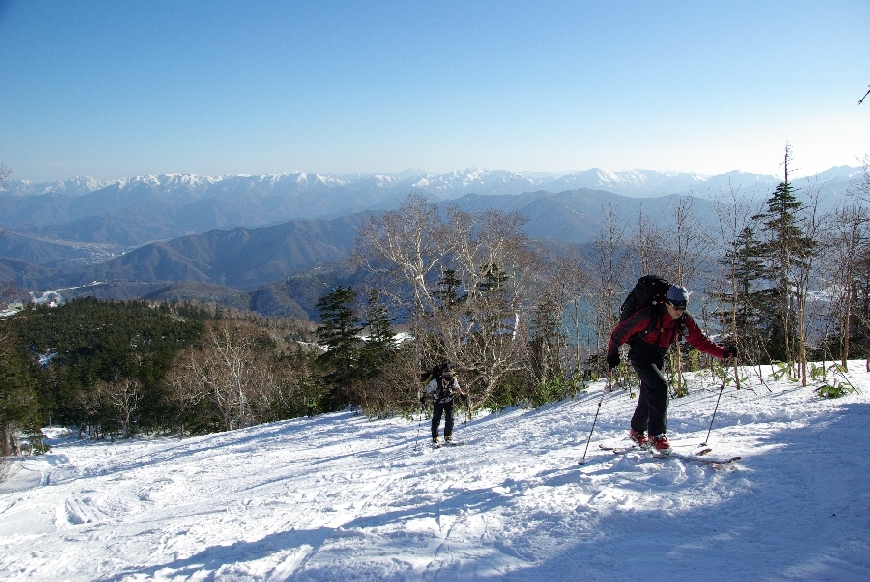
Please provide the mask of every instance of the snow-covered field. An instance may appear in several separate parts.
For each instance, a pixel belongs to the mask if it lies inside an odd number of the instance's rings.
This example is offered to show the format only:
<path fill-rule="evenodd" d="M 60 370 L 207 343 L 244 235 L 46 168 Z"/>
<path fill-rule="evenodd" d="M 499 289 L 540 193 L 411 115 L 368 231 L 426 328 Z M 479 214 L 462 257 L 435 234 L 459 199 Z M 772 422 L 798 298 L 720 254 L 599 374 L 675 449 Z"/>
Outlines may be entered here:
<path fill-rule="evenodd" d="M 80 442 L 56 430 L 51 454 L 24 460 L 0 489 L 0 578 L 8 580 L 324 580 L 420 580 L 641 581 L 870 580 L 870 473 L 862 451 L 870 422 L 870 378 L 861 362 L 854 362 L 848 377 L 861 393 L 826 400 L 792 382 L 751 378 L 742 390 L 726 387 L 708 443 L 716 456 L 740 455 L 742 461 L 718 468 L 677 459 L 654 460 L 646 452 L 615 456 L 598 445 L 624 443 L 634 403 L 624 390 L 605 394 L 584 465 L 579 464 L 604 386 L 600 381 L 574 401 L 483 416 L 457 425 L 456 435 L 466 446 L 429 449 L 427 423 L 395 419 L 372 421 L 346 412 L 280 422 L 233 432 L 193 438 L 138 439 L 124 442 Z M 720 388 L 708 378 L 686 398 L 670 402 L 669 434 L 676 451 L 692 452 L 706 435 Z"/>

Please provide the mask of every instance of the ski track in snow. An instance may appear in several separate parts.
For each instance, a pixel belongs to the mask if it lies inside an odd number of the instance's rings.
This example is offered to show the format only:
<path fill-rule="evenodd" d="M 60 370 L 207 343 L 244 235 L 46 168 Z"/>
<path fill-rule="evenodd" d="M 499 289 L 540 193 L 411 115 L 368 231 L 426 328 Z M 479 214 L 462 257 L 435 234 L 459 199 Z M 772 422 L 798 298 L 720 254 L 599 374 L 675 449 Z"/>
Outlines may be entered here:
<path fill-rule="evenodd" d="M 622 389 L 605 395 L 583 466 L 579 465 L 604 384 L 598 381 L 576 399 L 534 409 L 516 409 L 457 422 L 455 433 L 467 446 L 428 448 L 429 422 L 397 418 L 373 421 L 344 412 L 279 422 L 231 432 L 191 438 L 147 438 L 116 442 L 80 442 L 56 431 L 51 454 L 19 461 L 17 470 L 0 488 L 0 578 L 10 580 L 131 581 L 149 580 L 280 581 L 388 580 L 393 581 L 522 581 L 870 580 L 870 491 L 866 488 L 867 470 L 858 448 L 870 418 L 870 374 L 863 373 L 863 362 L 853 362 L 849 377 L 861 392 L 831 401 L 818 398 L 810 388 L 765 377 L 766 387 L 750 375 L 742 390 L 725 387 L 708 443 L 716 456 L 742 456 L 741 462 L 719 468 L 675 459 L 655 459 L 640 451 L 617 456 L 597 445 L 629 443 L 625 437 L 635 401 Z M 690 453 L 705 439 L 720 385 L 699 373 L 690 386 L 690 396 L 670 402 L 669 433 L 675 450 Z"/>

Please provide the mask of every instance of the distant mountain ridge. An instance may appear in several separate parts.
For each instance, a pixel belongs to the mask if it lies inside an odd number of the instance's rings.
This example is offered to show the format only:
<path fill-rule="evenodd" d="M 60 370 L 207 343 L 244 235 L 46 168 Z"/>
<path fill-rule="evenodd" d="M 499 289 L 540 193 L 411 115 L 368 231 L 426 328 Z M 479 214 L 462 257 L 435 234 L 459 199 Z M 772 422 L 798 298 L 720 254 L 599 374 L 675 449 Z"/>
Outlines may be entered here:
<path fill-rule="evenodd" d="M 377 211 L 396 207 L 408 194 L 417 193 L 437 201 L 454 200 L 470 194 L 489 196 L 517 195 L 539 191 L 554 193 L 580 189 L 601 190 L 631 198 L 650 198 L 682 193 L 712 200 L 733 189 L 755 199 L 769 194 L 779 181 L 779 177 L 736 172 L 709 177 L 696 174 L 643 171 L 612 172 L 596 169 L 561 176 L 472 169 L 441 174 L 369 174 L 327 175 L 303 173 L 206 177 L 182 174 L 132 177 L 107 183 L 81 176 L 64 182 L 37 184 L 25 181 L 7 180 L 4 184 L 7 193 L 0 198 L 0 228 L 48 238 L 135 247 L 157 240 L 166 240 L 187 234 L 239 227 L 253 228 L 277 224 L 297 219 L 333 218 L 367 210 Z M 858 169 L 844 166 L 820 174 L 819 181 L 826 190 L 826 199 L 840 199 Z"/>
<path fill-rule="evenodd" d="M 666 221 L 675 196 L 692 193 L 698 217 L 711 220 L 716 215 L 709 199 L 735 190 L 760 202 L 769 196 L 780 178 L 736 172 L 709 177 L 683 173 L 585 171 L 561 176 L 470 170 L 445 174 L 345 175 L 289 174 L 258 176 L 201 177 L 179 174 L 130 178 L 108 184 L 82 177 L 47 186 L 7 180 L 0 205 L 0 253 L 0 279 L 30 290 L 81 288 L 80 294 L 103 293 L 106 298 L 172 298 L 197 296 L 234 305 L 244 305 L 265 315 L 298 316 L 303 312 L 312 317 L 318 293 L 355 275 L 342 266 L 365 212 L 379 212 L 396 207 L 412 192 L 470 211 L 495 208 L 508 212 L 517 211 L 529 219 L 523 230 L 529 237 L 563 246 L 588 243 L 599 233 L 606 206 L 631 221 L 641 207 L 647 216 Z M 818 175 L 815 186 L 823 188 L 823 204 L 836 205 L 860 169 L 841 166 Z M 569 186 L 586 183 L 607 185 L 594 188 Z M 807 191 L 809 183 L 799 180 L 797 186 Z"/>
<path fill-rule="evenodd" d="M 138 176 L 105 181 L 86 176 L 79 176 L 63 181 L 36 183 L 26 180 L 7 179 L 0 189 L 14 196 L 30 196 L 48 194 L 80 196 L 113 186 L 123 190 L 144 184 L 167 193 L 184 193 L 193 198 L 229 196 L 271 190 L 287 194 L 333 189 L 344 189 L 356 192 L 366 192 L 374 189 L 389 190 L 396 188 L 428 193 L 442 199 L 457 198 L 469 193 L 484 194 L 517 194 L 534 190 L 560 191 L 582 188 L 605 190 L 630 197 L 645 197 L 684 193 L 690 188 L 699 190 L 694 194 L 702 196 L 708 191 L 731 185 L 736 188 L 775 185 L 781 180 L 780 176 L 733 171 L 711 176 L 688 172 L 662 172 L 638 169 L 614 172 L 598 168 L 568 174 L 520 172 L 469 168 L 446 173 L 436 174 L 413 170 L 397 173 L 322 174 L 299 172 L 259 175 L 200 176 L 192 174 L 169 174 Z M 821 179 L 847 181 L 855 177 L 861 168 L 838 166 L 816 175 Z"/>
<path fill-rule="evenodd" d="M 244 304 L 264 315 L 306 314 L 316 318 L 314 304 L 331 282 L 355 275 L 350 267 L 336 267 L 346 260 L 366 213 L 358 213 L 331 220 L 315 219 L 291 221 L 280 225 L 250 229 L 241 227 L 182 236 L 166 241 L 156 241 L 110 259 L 83 265 L 82 252 L 97 252 L 103 248 L 55 249 L 43 241 L 36 241 L 32 249 L 25 245 L 26 237 L 19 235 L 7 237 L 5 258 L 0 258 L 0 280 L 9 280 L 26 289 L 82 288 L 67 295 L 83 293 L 125 299 L 141 294 L 153 298 L 181 297 L 177 282 L 187 282 L 184 291 L 190 298 L 197 290 L 205 297 L 221 296 L 221 301 L 237 306 Z M 629 221 L 641 210 L 663 223 L 669 222 L 668 213 L 675 196 L 645 199 L 624 197 L 602 191 L 582 189 L 553 194 L 545 191 L 531 192 L 519 195 L 470 195 L 441 203 L 442 211 L 449 204 L 471 213 L 496 208 L 506 212 L 517 212 L 529 219 L 523 230 L 532 239 L 570 245 L 589 243 L 597 235 L 605 219 L 604 207 L 609 207 Z M 714 216 L 711 202 L 695 198 L 695 210 L 700 219 Z M 96 281 L 106 283 L 101 286 L 91 285 Z"/>

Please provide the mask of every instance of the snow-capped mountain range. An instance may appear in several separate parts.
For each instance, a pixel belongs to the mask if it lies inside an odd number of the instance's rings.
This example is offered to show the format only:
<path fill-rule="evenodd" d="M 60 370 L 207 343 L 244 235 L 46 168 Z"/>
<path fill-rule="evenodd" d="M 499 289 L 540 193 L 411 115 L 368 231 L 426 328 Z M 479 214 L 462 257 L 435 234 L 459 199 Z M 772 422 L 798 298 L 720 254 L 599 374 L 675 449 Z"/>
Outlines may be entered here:
<path fill-rule="evenodd" d="M 259 175 L 200 176 L 190 174 L 169 174 L 130 177 L 106 182 L 84 175 L 63 181 L 38 183 L 25 180 L 8 179 L 1 188 L 13 196 L 54 194 L 81 196 L 107 188 L 123 191 L 142 185 L 164 192 L 194 198 L 206 198 L 258 193 L 294 194 L 341 189 L 345 194 L 400 193 L 404 195 L 411 191 L 425 193 L 442 200 L 455 198 L 470 194 L 516 194 L 540 190 L 555 192 L 583 188 L 602 190 L 629 197 L 649 197 L 688 193 L 701 197 L 712 197 L 730 188 L 751 194 L 767 193 L 782 179 L 778 176 L 735 171 L 713 176 L 682 172 L 660 172 L 648 170 L 634 170 L 614 172 L 596 168 L 569 174 L 541 174 L 471 168 L 440 174 L 412 171 L 393 174 L 316 174 L 301 172 Z M 842 185 L 844 189 L 861 169 L 840 165 L 816 176 L 829 186 Z"/>

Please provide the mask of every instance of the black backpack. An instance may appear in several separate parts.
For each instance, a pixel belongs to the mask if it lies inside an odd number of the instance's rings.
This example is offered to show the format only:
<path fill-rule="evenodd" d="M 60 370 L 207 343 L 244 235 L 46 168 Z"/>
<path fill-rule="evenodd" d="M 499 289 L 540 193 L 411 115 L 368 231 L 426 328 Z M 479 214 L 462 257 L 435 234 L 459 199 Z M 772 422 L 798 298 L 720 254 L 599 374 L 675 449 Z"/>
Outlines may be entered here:
<path fill-rule="evenodd" d="M 663 278 L 653 275 L 647 275 L 640 278 L 621 306 L 620 313 L 620 322 L 624 321 L 641 309 L 652 306 L 657 308 L 660 314 L 667 298 L 667 294 L 670 284 Z M 677 341 L 681 341 L 686 332 L 684 320 L 688 312 L 684 311 L 679 318 L 680 323 Z M 640 334 L 645 335 L 655 328 L 660 318 L 660 317 L 651 317 L 648 327 Z"/>
<path fill-rule="evenodd" d="M 439 378 L 443 372 L 449 365 L 448 363 L 442 363 L 434 366 L 430 371 L 421 373 L 420 378 L 421 382 L 426 384 L 433 379 Z"/>
<path fill-rule="evenodd" d="M 449 383 L 442 375 L 435 379 L 437 380 L 436 400 L 441 401 L 451 400 L 454 396 L 453 385 L 453 378 L 450 378 Z"/>
<path fill-rule="evenodd" d="M 663 278 L 653 275 L 647 275 L 640 278 L 635 286 L 630 292 L 620 308 L 620 322 L 624 321 L 641 309 L 651 306 L 660 306 L 664 304 L 670 284 Z"/>

